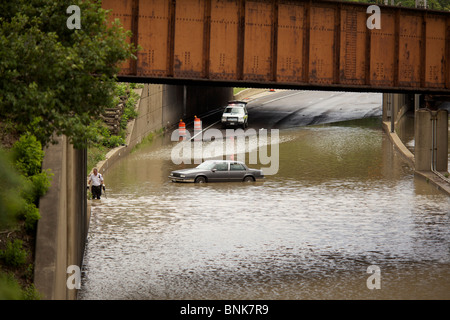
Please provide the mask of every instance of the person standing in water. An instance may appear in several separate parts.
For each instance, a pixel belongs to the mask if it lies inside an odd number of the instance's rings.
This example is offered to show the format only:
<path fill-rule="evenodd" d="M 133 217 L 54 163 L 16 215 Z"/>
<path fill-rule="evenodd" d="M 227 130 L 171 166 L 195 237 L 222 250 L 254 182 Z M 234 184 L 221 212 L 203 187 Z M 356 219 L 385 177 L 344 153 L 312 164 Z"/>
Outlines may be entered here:
<path fill-rule="evenodd" d="M 98 172 L 97 168 L 94 168 L 92 173 L 89 178 L 88 184 L 91 185 L 92 182 L 91 190 L 93 198 L 94 199 L 100 199 L 101 197 L 101 192 L 103 184 L 103 179 L 102 175 Z"/>

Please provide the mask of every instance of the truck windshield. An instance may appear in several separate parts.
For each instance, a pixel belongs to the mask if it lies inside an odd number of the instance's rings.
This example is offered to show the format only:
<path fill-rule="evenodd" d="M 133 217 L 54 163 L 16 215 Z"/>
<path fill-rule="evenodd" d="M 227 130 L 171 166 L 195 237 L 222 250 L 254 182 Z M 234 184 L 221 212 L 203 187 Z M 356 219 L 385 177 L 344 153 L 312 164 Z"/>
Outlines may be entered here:
<path fill-rule="evenodd" d="M 239 114 L 244 114 L 244 109 L 242 108 L 231 107 L 227 107 L 224 112 L 224 113 Z"/>

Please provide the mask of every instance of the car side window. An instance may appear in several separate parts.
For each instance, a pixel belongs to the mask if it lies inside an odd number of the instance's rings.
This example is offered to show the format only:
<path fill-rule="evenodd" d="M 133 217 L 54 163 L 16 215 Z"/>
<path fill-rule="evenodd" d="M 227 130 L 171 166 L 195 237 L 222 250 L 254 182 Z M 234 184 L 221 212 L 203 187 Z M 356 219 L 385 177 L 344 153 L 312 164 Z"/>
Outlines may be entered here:
<path fill-rule="evenodd" d="M 219 163 L 215 165 L 214 168 L 215 169 L 218 171 L 228 171 L 228 163 Z"/>
<path fill-rule="evenodd" d="M 230 164 L 230 170 L 233 171 L 244 171 L 245 169 L 243 165 L 238 163 L 234 163 Z"/>

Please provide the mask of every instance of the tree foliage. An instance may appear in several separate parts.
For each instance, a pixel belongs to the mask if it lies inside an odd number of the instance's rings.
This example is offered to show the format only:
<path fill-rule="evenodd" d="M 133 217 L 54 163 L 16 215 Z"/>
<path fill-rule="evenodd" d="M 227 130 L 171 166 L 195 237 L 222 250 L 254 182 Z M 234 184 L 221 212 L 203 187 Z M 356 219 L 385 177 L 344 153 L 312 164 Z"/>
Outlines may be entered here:
<path fill-rule="evenodd" d="M 439 10 L 443 10 L 450 11 L 450 0 L 427 0 L 427 5 L 428 9 Z M 415 8 L 415 0 L 395 0 L 394 5 L 398 6 Z M 362 3 L 383 4 L 385 3 L 385 0 L 348 0 L 346 1 L 350 1 Z M 391 5 L 392 1 L 393 0 L 387 0 L 388 4 Z"/>
<path fill-rule="evenodd" d="M 112 105 L 114 85 L 121 61 L 134 57 L 134 45 L 129 42 L 130 33 L 123 29 L 118 20 L 108 24 L 108 14 L 97 1 L 65 0 L 52 1 L 44 0 L 16 0 L 0 2 L 0 119 L 8 119 L 16 124 L 16 129 L 22 132 L 30 132 L 44 145 L 55 141 L 51 136 L 65 134 L 76 147 L 84 147 L 92 132 L 90 126 L 107 106 Z M 81 29 L 68 29 L 66 20 L 71 16 L 65 12 L 70 5 L 78 5 L 81 10 Z"/>
<path fill-rule="evenodd" d="M 12 164 L 12 160 L 8 156 L 0 147 L 0 225 L 0 230 L 15 223 L 16 217 L 20 211 L 24 209 L 26 204 L 25 200 L 20 195 L 20 190 L 24 188 L 25 183 L 25 179 L 22 179 L 16 171 Z"/>
<path fill-rule="evenodd" d="M 28 177 L 35 175 L 41 172 L 41 167 L 44 156 L 44 152 L 41 145 L 34 135 L 22 135 L 19 140 L 13 145 L 12 150 L 16 166 L 21 173 Z"/>

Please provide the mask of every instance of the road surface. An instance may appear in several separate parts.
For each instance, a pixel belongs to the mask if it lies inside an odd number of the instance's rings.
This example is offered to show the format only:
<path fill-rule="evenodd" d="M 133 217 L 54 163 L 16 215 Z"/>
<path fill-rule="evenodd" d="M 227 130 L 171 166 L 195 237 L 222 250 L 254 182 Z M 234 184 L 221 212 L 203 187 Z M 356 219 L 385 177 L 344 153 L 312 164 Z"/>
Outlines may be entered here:
<path fill-rule="evenodd" d="M 257 94 L 243 101 L 248 101 L 247 107 L 249 116 L 249 128 L 258 129 L 282 129 L 352 120 L 373 117 L 381 117 L 382 113 L 382 94 L 378 93 L 360 93 L 317 91 L 280 90 L 272 92 L 268 91 Z M 202 119 L 203 123 L 203 128 L 213 125 L 212 128 L 221 128 L 220 119 L 221 111 L 212 116 Z"/>

